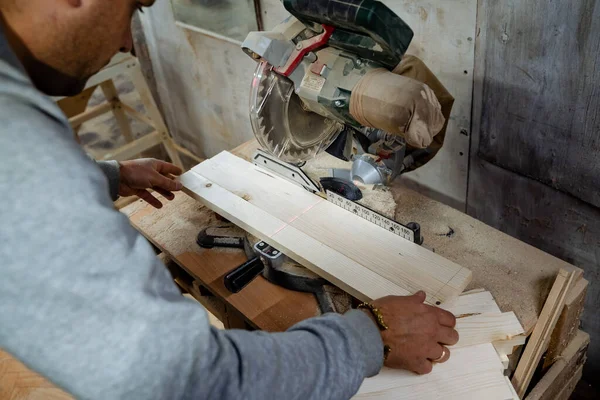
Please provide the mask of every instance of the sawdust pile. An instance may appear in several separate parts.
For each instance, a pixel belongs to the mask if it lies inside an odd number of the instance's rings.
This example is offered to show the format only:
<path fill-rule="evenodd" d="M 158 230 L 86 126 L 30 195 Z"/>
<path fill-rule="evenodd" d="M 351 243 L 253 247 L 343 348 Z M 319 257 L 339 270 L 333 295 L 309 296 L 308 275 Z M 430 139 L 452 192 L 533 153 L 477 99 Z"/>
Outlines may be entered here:
<path fill-rule="evenodd" d="M 396 207 L 396 202 L 390 188 L 380 185 L 366 185 L 359 182 L 353 182 L 359 187 L 364 197 L 358 203 L 389 218 L 394 219 Z M 353 163 L 341 160 L 326 153 L 324 153 L 307 162 L 303 169 L 313 180 L 317 181 L 323 177 L 330 177 L 332 169 L 351 169 Z"/>

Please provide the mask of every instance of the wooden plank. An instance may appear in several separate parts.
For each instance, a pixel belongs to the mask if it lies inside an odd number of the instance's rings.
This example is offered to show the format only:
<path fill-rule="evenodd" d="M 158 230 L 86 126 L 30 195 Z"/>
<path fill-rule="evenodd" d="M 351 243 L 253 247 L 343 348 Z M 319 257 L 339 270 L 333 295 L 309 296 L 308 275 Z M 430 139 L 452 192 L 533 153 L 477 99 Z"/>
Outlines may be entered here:
<path fill-rule="evenodd" d="M 544 363 L 543 368 L 546 369 L 555 362 L 555 361 L 571 341 L 579 329 L 580 321 L 580 317 L 583 311 L 585 296 L 589 282 L 581 278 L 569 292 L 566 298 L 565 305 L 553 332 L 548 346 L 548 350 L 544 357 Z"/>
<path fill-rule="evenodd" d="M 503 355 L 507 356 L 511 355 L 514 351 L 514 347 L 525 345 L 527 338 L 525 335 L 518 335 L 508 340 L 504 340 L 496 341 L 492 342 L 496 350 L 501 358 Z"/>
<path fill-rule="evenodd" d="M 107 101 L 111 104 L 113 113 L 119 127 L 121 134 L 124 136 L 127 143 L 133 142 L 134 138 L 129 121 L 125 112 L 123 109 L 117 90 L 112 80 L 108 80 L 99 85 Z"/>
<path fill-rule="evenodd" d="M 192 160 L 198 163 L 200 163 L 204 161 L 204 159 L 197 156 L 193 153 L 187 149 L 175 143 L 173 144 L 174 148 L 180 153 L 188 157 Z"/>
<path fill-rule="evenodd" d="M 491 343 L 495 341 L 508 340 L 523 333 L 523 328 L 513 312 L 498 314 L 499 313 L 488 314 L 481 314 L 457 319 L 456 328 L 460 335 L 459 342 L 455 345 L 451 347 L 451 349 L 487 343 Z"/>
<path fill-rule="evenodd" d="M 127 104 L 122 104 L 122 107 L 125 112 L 131 117 L 139 121 L 140 122 L 152 127 L 156 128 L 154 122 L 148 118 L 148 117 L 141 113 L 136 110 L 132 107 Z"/>
<path fill-rule="evenodd" d="M 512 380 L 518 395 L 523 397 L 531 380 L 544 351 L 546 350 L 552 332 L 560 315 L 566 296 L 576 278 L 581 276 L 581 270 L 577 269 L 568 270 L 566 269 L 561 269 L 556 279 L 549 296 L 545 304 L 537 324 L 526 347 Z"/>
<path fill-rule="evenodd" d="M 520 400 L 520 399 L 514 388 L 513 384 L 507 376 L 504 376 L 505 380 L 506 381 L 511 392 L 512 396 L 511 400 Z"/>
<path fill-rule="evenodd" d="M 129 159 L 139 153 L 149 149 L 161 143 L 162 139 L 160 132 L 154 131 L 132 142 L 103 154 L 99 159 L 108 160 L 116 160 L 120 161 Z"/>
<path fill-rule="evenodd" d="M 560 357 L 533 389 L 526 398 L 526 400 L 554 400 L 560 392 L 568 386 L 568 382 L 577 376 L 577 371 L 581 368 L 585 362 L 587 349 L 590 342 L 590 336 L 586 333 L 578 330 L 576 335 L 563 352 Z"/>
<path fill-rule="evenodd" d="M 450 311 L 458 318 L 459 317 L 474 314 L 486 314 L 501 313 L 501 311 L 490 292 L 484 291 L 483 292 L 464 294 L 439 306 L 441 308 Z"/>
<path fill-rule="evenodd" d="M 581 379 L 583 375 L 583 370 L 584 366 L 582 364 L 577 370 L 571 379 L 566 383 L 564 387 L 556 397 L 556 398 L 552 400 L 569 400 L 575 389 L 577 385 Z"/>
<path fill-rule="evenodd" d="M 110 111 L 113 106 L 109 103 L 103 103 L 96 106 L 92 107 L 83 113 L 75 116 L 69 119 L 69 122 L 74 129 L 86 122 Z"/>
<path fill-rule="evenodd" d="M 295 234 L 301 233 L 301 237 L 319 248 L 326 247 L 332 256 L 336 254 L 361 266 L 356 271 L 367 270 L 369 276 L 377 275 L 403 289 L 403 294 L 411 294 L 419 290 L 425 290 L 431 303 L 440 302 L 458 295 L 470 281 L 470 271 L 437 255 L 422 247 L 407 241 L 310 193 L 287 181 L 271 175 L 247 162 L 225 152 L 197 166 L 181 180 L 189 193 L 197 191 L 191 185 L 203 192 L 192 194 L 201 198 L 207 191 L 205 185 L 211 184 L 220 186 L 232 196 L 220 193 L 234 204 L 246 204 L 243 211 L 223 203 L 223 198 L 217 203 L 205 201 L 213 209 L 229 207 L 235 222 L 241 218 L 248 218 L 246 214 L 261 210 L 274 218 L 272 223 L 255 222 L 261 225 L 259 237 L 268 241 L 285 252 L 301 255 L 289 248 L 285 249 L 277 240 L 287 240 L 293 247 Z M 357 292 L 341 276 L 354 281 L 358 278 L 340 270 L 343 275 L 327 274 L 328 266 L 310 264 L 307 268 L 315 268 L 346 290 Z M 193 183 L 200 176 L 205 178 L 200 185 Z M 350 236 L 348 232 L 361 232 Z M 312 258 L 322 257 L 312 254 Z M 315 250 L 306 249 L 311 253 Z"/>
<path fill-rule="evenodd" d="M 492 345 L 490 343 L 454 350 L 448 362 L 435 365 L 431 374 L 419 376 L 409 372 L 384 368 L 379 375 L 365 380 L 354 399 L 374 399 L 415 400 L 419 399 L 428 400 L 434 398 L 455 399 L 483 399 L 490 400 L 494 399 L 503 400 L 512 399 L 512 393 L 502 374 L 502 365 L 498 358 Z"/>
<path fill-rule="evenodd" d="M 369 301 L 392 294 L 397 295 L 405 295 L 409 294 L 405 289 L 367 269 L 359 264 L 288 225 L 283 221 L 252 205 L 242 198 L 235 195 L 191 170 L 180 178 L 185 192 L 199 201 L 209 206 L 218 213 L 252 234 L 272 244 L 298 262 L 334 283 L 349 293 L 363 301 Z"/>

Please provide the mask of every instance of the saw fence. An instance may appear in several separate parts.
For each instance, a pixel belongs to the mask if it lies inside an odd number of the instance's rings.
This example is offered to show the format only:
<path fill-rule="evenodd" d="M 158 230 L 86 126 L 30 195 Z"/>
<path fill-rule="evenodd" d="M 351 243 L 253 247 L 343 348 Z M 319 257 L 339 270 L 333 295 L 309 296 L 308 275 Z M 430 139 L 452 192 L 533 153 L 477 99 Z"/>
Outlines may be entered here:
<path fill-rule="evenodd" d="M 395 236 L 391 238 L 378 226 L 363 227 L 358 220 L 344 217 L 343 210 L 299 188 L 276 184 L 277 179 L 259 172 L 256 176 L 244 161 L 226 153 L 193 169 L 182 179 L 189 193 L 232 221 L 269 241 L 293 258 L 327 278 L 363 301 L 389 294 L 406 294 L 425 288 L 429 302 L 440 305 L 457 315 L 461 342 L 451 350 L 453 355 L 448 363 L 436 366 L 432 374 L 422 377 L 399 371 L 385 370 L 376 377 L 366 380 L 357 398 L 404 399 L 460 398 L 512 399 L 517 398 L 567 398 L 580 376 L 589 337 L 577 329 L 587 284 L 579 269 L 499 232 L 463 214 L 404 188 L 391 187 L 399 205 L 395 217 L 400 222 L 416 221 L 420 223 L 427 249 Z M 176 263 L 175 280 L 229 326 L 281 331 L 306 318 L 317 315 L 316 301 L 310 294 L 293 292 L 272 285 L 260 277 L 239 293 L 231 294 L 223 287 L 223 276 L 245 258 L 241 252 L 202 250 L 194 243 L 198 231 L 217 222 L 213 213 L 199 202 L 179 193 L 173 202 L 169 203 L 158 213 L 138 201 L 124 210 L 137 228 Z M 237 150 L 249 158 L 256 145 L 252 143 Z M 332 226 L 326 222 L 333 219 L 336 223 Z"/>

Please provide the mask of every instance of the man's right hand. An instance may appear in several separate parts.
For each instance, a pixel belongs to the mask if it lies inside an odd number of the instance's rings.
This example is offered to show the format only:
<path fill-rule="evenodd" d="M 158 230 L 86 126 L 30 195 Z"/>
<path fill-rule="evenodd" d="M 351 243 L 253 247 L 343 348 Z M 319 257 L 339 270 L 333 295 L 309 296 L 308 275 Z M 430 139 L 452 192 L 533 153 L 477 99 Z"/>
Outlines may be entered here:
<path fill-rule="evenodd" d="M 450 351 L 444 346 L 457 344 L 459 337 L 458 333 L 454 328 L 456 324 L 456 319 L 453 314 L 442 309 L 424 304 L 426 296 L 424 292 L 418 292 L 417 294 L 407 297 L 388 296 L 375 301 L 371 304 L 379 309 L 388 328 L 381 333 L 384 344 L 390 346 L 391 350 L 385 363 L 386 367 L 409 370 L 419 374 L 425 374 L 430 373 L 434 362 L 439 363 L 447 361 L 450 356 Z"/>

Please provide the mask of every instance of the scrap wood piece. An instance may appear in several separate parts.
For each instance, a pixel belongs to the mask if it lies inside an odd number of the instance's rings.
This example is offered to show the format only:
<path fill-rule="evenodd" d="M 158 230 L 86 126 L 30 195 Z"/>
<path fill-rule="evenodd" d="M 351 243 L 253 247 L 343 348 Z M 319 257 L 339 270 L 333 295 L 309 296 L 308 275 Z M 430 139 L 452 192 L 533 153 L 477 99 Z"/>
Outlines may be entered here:
<path fill-rule="evenodd" d="M 528 342 L 512 379 L 516 391 L 519 396 L 523 397 L 528 387 L 537 366 L 541 358 L 547 347 L 550 337 L 562 310 L 566 296 L 575 281 L 581 277 L 582 270 L 578 268 L 573 268 L 563 267 L 559 272 L 543 308 L 538 321 Z"/>
<path fill-rule="evenodd" d="M 482 291 L 472 292 L 464 293 L 464 294 L 443 304 L 439 307 L 453 313 L 456 317 L 465 316 L 472 314 L 480 314 L 501 313 L 501 311 L 493 297 L 489 291 Z"/>
<path fill-rule="evenodd" d="M 385 368 L 376 376 L 365 380 L 354 399 L 407 400 L 429 400 L 434 398 L 455 399 L 473 398 L 491 400 L 502 400 L 513 399 L 511 385 L 506 382 L 502 373 L 502 366 L 493 347 L 490 343 L 453 350 L 451 358 L 445 363 L 435 365 L 432 372 L 428 375 L 417 375 L 410 372 Z"/>
<path fill-rule="evenodd" d="M 449 347 L 452 349 L 503 340 L 509 340 L 514 337 L 520 335 L 524 332 L 522 327 L 516 316 L 513 312 L 497 314 L 495 313 L 475 315 L 463 318 L 457 318 L 456 329 L 459 333 L 459 341 L 456 345 Z"/>
<path fill-rule="evenodd" d="M 182 176 L 181 180 L 187 193 L 218 212 L 227 212 L 226 217 L 285 253 L 293 258 L 362 300 L 374 299 L 364 295 L 358 297 L 345 280 L 350 274 L 342 270 L 331 273 L 329 263 L 340 263 L 340 257 L 363 270 L 358 276 L 366 275 L 387 281 L 396 287 L 394 294 L 412 294 L 420 289 L 428 293 L 428 303 L 442 302 L 458 296 L 470 281 L 471 275 L 470 271 L 420 246 L 406 240 L 331 203 L 291 183 L 226 152 L 200 164 Z M 261 215 L 270 222 L 250 221 L 248 214 Z M 216 202 L 208 200 L 210 189 L 219 187 L 220 197 L 211 196 Z M 319 252 L 329 253 L 327 257 L 312 254 Z M 320 263 L 305 262 L 309 258 Z M 287 248 L 281 244 L 283 240 L 288 244 Z"/>
<path fill-rule="evenodd" d="M 565 384 L 563 388 L 558 395 L 551 400 L 570 400 L 573 393 L 577 385 L 582 378 L 583 374 L 583 364 L 577 370 L 571 379 Z"/>
<path fill-rule="evenodd" d="M 523 345 L 526 343 L 527 337 L 524 335 L 519 335 L 507 340 L 502 340 L 491 342 L 499 355 L 500 356 L 508 356 L 512 354 L 515 347 Z"/>
<path fill-rule="evenodd" d="M 576 335 L 562 353 L 559 358 L 527 396 L 525 400 L 551 400 L 557 398 L 559 393 L 563 391 L 571 380 L 577 376 L 578 369 L 582 368 L 585 362 L 587 349 L 590 342 L 590 336 L 586 333 L 582 331 L 577 331 Z"/>
<path fill-rule="evenodd" d="M 544 363 L 543 368 L 546 369 L 551 366 L 575 336 L 579 328 L 581 313 L 583 312 L 585 296 L 586 295 L 589 282 L 585 279 L 580 279 L 567 294 L 564 307 L 558 320 L 555 328 L 553 332 L 548 346 L 548 350 L 544 358 Z"/>
<path fill-rule="evenodd" d="M 562 353 L 559 358 L 527 396 L 525 400 L 553 400 L 562 391 L 570 380 L 575 376 L 577 371 L 585 362 L 588 345 L 590 344 L 590 335 L 582 331 L 577 331 L 577 333 Z"/>

